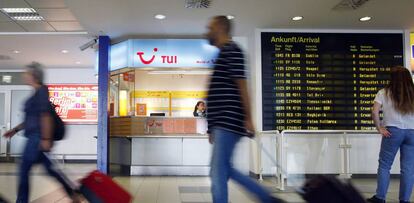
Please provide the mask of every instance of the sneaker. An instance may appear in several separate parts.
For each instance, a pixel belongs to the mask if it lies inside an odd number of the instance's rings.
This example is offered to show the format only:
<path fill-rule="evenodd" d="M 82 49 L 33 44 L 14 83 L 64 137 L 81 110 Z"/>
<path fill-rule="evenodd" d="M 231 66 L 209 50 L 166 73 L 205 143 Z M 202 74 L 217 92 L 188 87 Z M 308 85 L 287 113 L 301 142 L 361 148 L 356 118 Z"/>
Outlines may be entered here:
<path fill-rule="evenodd" d="M 387 201 L 378 198 L 375 196 L 372 197 L 368 199 L 367 198 L 367 202 L 372 203 L 384 203 Z"/>

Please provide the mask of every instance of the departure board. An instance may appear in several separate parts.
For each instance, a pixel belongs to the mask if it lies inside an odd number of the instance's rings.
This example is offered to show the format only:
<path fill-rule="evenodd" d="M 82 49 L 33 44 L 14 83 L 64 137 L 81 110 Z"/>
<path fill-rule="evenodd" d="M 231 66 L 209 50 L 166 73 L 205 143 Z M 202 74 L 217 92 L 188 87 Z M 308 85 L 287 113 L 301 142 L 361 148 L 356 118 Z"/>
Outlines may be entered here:
<path fill-rule="evenodd" d="M 380 34 L 376 33 L 309 33 L 261 32 L 261 41 L 263 130 L 368 130 L 375 129 L 371 117 L 371 109 L 376 93 L 387 84 L 391 67 L 397 65 L 403 65 L 403 34 L 397 33 Z"/>

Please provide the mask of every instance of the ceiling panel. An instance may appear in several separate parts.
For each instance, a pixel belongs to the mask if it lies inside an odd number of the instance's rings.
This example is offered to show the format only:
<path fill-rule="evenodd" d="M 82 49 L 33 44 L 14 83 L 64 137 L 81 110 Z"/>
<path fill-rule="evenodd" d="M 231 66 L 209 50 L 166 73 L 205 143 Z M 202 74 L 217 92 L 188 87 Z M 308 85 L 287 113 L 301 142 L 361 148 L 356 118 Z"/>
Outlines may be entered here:
<path fill-rule="evenodd" d="M 47 21 L 76 21 L 76 19 L 69 9 L 36 9 L 39 14 Z"/>
<path fill-rule="evenodd" d="M 30 7 L 24 0 L 0 0 L 0 8 L 25 8 Z"/>
<path fill-rule="evenodd" d="M 90 38 L 85 35 L 16 35 L 14 36 L 0 36 L 0 55 L 9 55 L 13 59 L 6 61 L 0 60 L 0 69 L 4 69 L 21 68 L 33 61 L 37 61 L 49 68 L 89 68 L 93 69 L 95 60 L 95 53 L 93 49 L 88 49 L 82 52 L 78 47 L 91 40 Z M 60 53 L 64 48 L 70 52 L 66 54 Z M 17 54 L 13 54 L 13 50 L 18 50 L 22 53 Z M 82 64 L 76 64 L 76 61 L 80 61 Z"/>
<path fill-rule="evenodd" d="M 11 19 L 4 14 L 0 12 L 0 22 L 11 21 Z"/>
<path fill-rule="evenodd" d="M 13 22 L 0 22 L 0 32 L 19 32 L 26 31 L 22 28 L 17 24 Z"/>
<path fill-rule="evenodd" d="M 48 22 L 58 31 L 82 31 L 84 30 L 82 26 L 81 26 L 79 22 L 74 21 L 72 22 Z"/>
<path fill-rule="evenodd" d="M 34 8 L 64 8 L 66 7 L 64 1 L 65 0 L 25 0 Z"/>
<path fill-rule="evenodd" d="M 55 29 L 46 22 L 19 22 L 19 24 L 25 28 L 28 32 L 46 32 L 55 31 Z"/>

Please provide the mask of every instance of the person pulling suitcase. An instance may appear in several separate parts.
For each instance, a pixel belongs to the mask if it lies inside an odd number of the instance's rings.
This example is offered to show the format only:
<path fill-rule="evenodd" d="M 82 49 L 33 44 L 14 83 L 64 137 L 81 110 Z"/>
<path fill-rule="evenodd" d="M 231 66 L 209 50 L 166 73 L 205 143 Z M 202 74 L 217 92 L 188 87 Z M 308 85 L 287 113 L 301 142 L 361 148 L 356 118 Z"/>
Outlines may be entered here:
<path fill-rule="evenodd" d="M 46 169 L 49 175 L 53 177 L 62 184 L 66 192 L 72 200 L 74 202 L 80 202 L 79 198 L 74 189 L 74 187 L 64 174 L 60 171 L 57 168 L 48 157 L 47 154 L 53 147 L 54 140 L 58 140 L 63 138 L 64 131 L 62 132 L 64 128 L 63 122 L 60 123 L 60 118 L 56 118 L 57 115 L 53 107 L 49 101 L 49 95 L 47 86 L 44 85 L 44 74 L 40 64 L 35 62 L 26 66 L 26 70 L 23 76 L 24 82 L 34 88 L 35 92 L 26 102 L 24 106 L 25 117 L 23 122 L 5 133 L 3 136 L 7 138 L 11 138 L 18 132 L 24 129 L 25 131 L 24 135 L 27 139 L 22 156 L 19 171 L 19 178 L 17 199 L 16 203 L 25 203 L 29 202 L 29 173 L 33 165 L 40 162 Z"/>

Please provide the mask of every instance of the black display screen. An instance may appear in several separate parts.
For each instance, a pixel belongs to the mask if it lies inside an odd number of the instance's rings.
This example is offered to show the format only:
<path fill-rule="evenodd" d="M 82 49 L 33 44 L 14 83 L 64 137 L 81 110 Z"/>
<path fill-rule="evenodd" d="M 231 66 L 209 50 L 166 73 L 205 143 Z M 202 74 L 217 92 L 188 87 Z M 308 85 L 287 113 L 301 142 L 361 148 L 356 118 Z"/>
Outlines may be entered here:
<path fill-rule="evenodd" d="M 369 130 L 374 129 L 371 117 L 371 109 L 376 93 L 388 83 L 389 71 L 392 66 L 403 65 L 403 34 L 395 33 L 386 34 L 368 33 L 291 33 L 261 32 L 261 38 L 262 86 L 263 130 L 319 130 L 323 129 L 338 130 Z"/>

